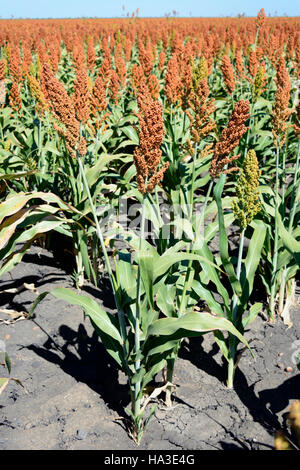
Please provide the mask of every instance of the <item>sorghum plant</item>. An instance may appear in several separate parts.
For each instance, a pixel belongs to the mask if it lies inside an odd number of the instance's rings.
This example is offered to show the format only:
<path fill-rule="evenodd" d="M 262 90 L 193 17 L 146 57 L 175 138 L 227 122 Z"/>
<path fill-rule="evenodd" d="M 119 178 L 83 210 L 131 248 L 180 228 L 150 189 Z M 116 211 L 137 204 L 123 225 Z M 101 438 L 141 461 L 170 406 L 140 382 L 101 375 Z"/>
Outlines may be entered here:
<path fill-rule="evenodd" d="M 260 172 L 256 155 L 253 150 L 249 150 L 243 163 L 243 167 L 238 178 L 236 188 L 236 194 L 237 198 L 233 200 L 233 213 L 241 231 L 239 243 L 237 264 L 236 269 L 236 278 L 240 282 L 242 290 L 239 296 L 235 291 L 232 299 L 231 310 L 232 322 L 243 335 L 245 327 L 255 319 L 262 307 L 262 303 L 257 303 L 252 306 L 246 316 L 243 315 L 248 307 L 249 298 L 252 292 L 255 274 L 260 260 L 260 256 L 266 232 L 266 228 L 262 222 L 256 221 L 252 226 L 248 251 L 243 263 L 243 259 L 244 239 L 247 228 L 261 209 L 261 204 L 259 201 L 259 182 Z M 231 335 L 229 336 L 228 361 L 228 375 L 227 386 L 231 389 L 233 385 L 237 340 Z"/>
<path fill-rule="evenodd" d="M 161 386 L 155 386 L 153 391 L 148 397 L 146 388 L 154 379 L 178 350 L 178 344 L 183 337 L 199 335 L 209 331 L 225 330 L 238 337 L 241 342 L 248 344 L 229 320 L 204 312 L 193 311 L 194 301 L 188 303 L 186 283 L 190 283 L 190 279 L 184 281 L 182 293 L 182 282 L 185 278 L 185 273 L 181 273 L 181 269 L 173 269 L 184 261 L 193 260 L 214 266 L 212 262 L 204 257 L 184 250 L 187 245 L 183 238 L 160 255 L 155 247 L 146 240 L 144 230 L 147 198 L 161 180 L 168 164 L 160 167 L 161 153 L 160 147 L 164 132 L 161 105 L 152 99 L 147 88 L 141 86 L 139 93 L 139 144 L 134 153 L 134 161 L 137 171 L 137 188 L 142 197 L 141 218 L 141 229 L 138 236 L 131 232 L 123 233 L 124 240 L 131 246 L 131 251 L 121 249 L 115 262 L 115 271 L 111 266 L 95 207 L 81 160 L 81 156 L 77 155 L 84 187 L 87 193 L 91 211 L 96 225 L 96 231 L 103 253 L 116 305 L 117 315 L 106 313 L 95 300 L 67 289 L 53 289 L 52 294 L 72 304 L 80 305 L 91 321 L 102 342 L 119 366 L 127 376 L 131 400 L 131 409 L 127 410 L 131 420 L 130 432 L 134 440 L 139 444 L 143 434 L 155 410 L 155 406 L 145 415 L 147 404 L 163 391 L 173 386 L 168 380 Z M 34 304 L 32 311 L 38 303 L 47 293 L 43 293 Z M 180 306 L 183 297 L 186 297 L 183 310 Z M 176 279 L 175 294 L 172 287 Z"/>
<path fill-rule="evenodd" d="M 276 215 L 277 210 L 284 219 L 285 213 L 285 199 L 286 159 L 285 146 L 288 128 L 292 126 L 288 122 L 292 111 L 289 107 L 291 85 L 288 72 L 285 66 L 285 62 L 283 56 L 278 60 L 277 71 L 277 87 L 274 105 L 272 115 L 272 131 L 274 138 L 274 144 L 276 153 L 275 168 L 274 197 L 274 234 L 271 234 L 274 238 L 272 265 L 272 272 L 270 294 L 270 301 L 269 308 L 271 321 L 274 321 L 275 317 L 276 296 L 278 291 L 281 280 L 279 275 L 280 265 L 278 262 L 279 248 L 278 219 Z M 280 183 L 282 183 L 281 188 L 281 197 L 280 194 Z M 281 166 L 281 178 L 279 176 Z M 283 266 L 283 272 L 287 269 Z"/>

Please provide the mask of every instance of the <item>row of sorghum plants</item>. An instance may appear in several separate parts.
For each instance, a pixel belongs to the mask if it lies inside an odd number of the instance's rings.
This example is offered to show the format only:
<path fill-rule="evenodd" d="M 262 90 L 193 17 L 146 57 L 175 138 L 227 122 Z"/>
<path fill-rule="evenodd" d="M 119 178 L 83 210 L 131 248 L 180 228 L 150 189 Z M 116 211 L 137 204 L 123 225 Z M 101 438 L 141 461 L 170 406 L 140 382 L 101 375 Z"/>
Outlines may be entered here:
<path fill-rule="evenodd" d="M 300 112 L 298 93 L 300 48 L 298 18 L 267 18 L 262 9 L 256 18 L 214 19 L 47 20 L 1 21 L 0 43 L 1 129 L 0 160 L 1 176 L 0 233 L 1 275 L 13 268 L 36 240 L 52 240 L 58 232 L 66 241 L 74 264 L 73 279 L 78 290 L 87 280 L 97 285 L 102 274 L 107 273 L 115 303 L 116 315 L 104 311 L 95 300 L 68 289 L 54 289 L 51 294 L 82 307 L 108 351 L 127 377 L 130 396 L 131 435 L 138 444 L 155 409 L 146 406 L 164 391 L 167 406 L 171 404 L 175 364 L 183 338 L 212 333 L 227 363 L 227 386 L 232 389 L 242 343 L 250 349 L 243 334 L 259 313 L 265 312 L 272 323 L 281 314 L 285 323 L 291 325 L 289 310 L 292 303 L 299 264 L 299 144 Z M 163 379 L 158 386 L 155 380 L 160 372 Z"/>

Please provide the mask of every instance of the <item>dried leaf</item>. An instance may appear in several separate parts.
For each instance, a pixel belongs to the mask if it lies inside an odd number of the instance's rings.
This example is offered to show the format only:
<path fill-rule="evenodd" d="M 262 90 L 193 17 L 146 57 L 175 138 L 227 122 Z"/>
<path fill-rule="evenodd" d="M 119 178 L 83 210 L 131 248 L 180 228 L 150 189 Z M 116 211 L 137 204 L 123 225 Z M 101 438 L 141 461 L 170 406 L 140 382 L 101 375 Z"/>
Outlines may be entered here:
<path fill-rule="evenodd" d="M 299 305 L 296 299 L 295 292 L 296 284 L 294 278 L 291 283 L 291 290 L 289 295 L 286 300 L 284 308 L 281 314 L 282 319 L 283 317 L 284 324 L 288 326 L 288 328 L 292 327 L 293 324 L 290 317 L 290 313 L 291 307 Z"/>
<path fill-rule="evenodd" d="M 146 407 L 151 400 L 158 397 L 160 394 L 162 392 L 168 388 L 168 387 L 177 388 L 171 382 L 167 382 L 167 383 L 160 387 L 156 387 L 150 395 L 146 398 L 140 411 L 140 414 L 142 414 L 145 410 Z"/>
<path fill-rule="evenodd" d="M 17 294 L 23 291 L 24 290 L 29 290 L 33 292 L 37 295 L 39 295 L 39 293 L 37 289 L 33 283 L 31 284 L 23 283 L 22 285 L 16 288 L 6 289 L 0 292 L 3 294 L 6 293 Z"/>
<path fill-rule="evenodd" d="M 0 396 L 10 381 L 12 380 L 16 382 L 21 386 L 24 388 L 25 393 L 29 393 L 28 392 L 21 381 L 19 379 L 15 378 L 0 378 Z"/>

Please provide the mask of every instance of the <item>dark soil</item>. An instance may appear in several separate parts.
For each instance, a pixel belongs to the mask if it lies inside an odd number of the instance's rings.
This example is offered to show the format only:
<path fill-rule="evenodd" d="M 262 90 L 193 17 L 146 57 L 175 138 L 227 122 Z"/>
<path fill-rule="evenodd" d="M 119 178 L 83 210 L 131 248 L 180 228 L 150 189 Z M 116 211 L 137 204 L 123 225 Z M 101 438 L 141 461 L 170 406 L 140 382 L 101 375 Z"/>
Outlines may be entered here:
<path fill-rule="evenodd" d="M 38 305 L 34 318 L 0 324 L 0 340 L 5 341 L 7 350 L 12 362 L 12 376 L 20 379 L 28 392 L 12 381 L 0 396 L 0 449 L 96 449 L 117 450 L 138 449 L 125 430 L 124 410 L 129 403 L 126 381 L 102 346 L 88 320 L 84 320 L 81 309 L 49 296 Z M 227 390 L 224 384 L 226 369 L 219 351 L 211 334 L 183 343 L 175 371 L 176 394 L 172 409 L 167 409 L 161 401 L 140 445 L 140 449 L 170 450 L 221 449 L 272 449 L 276 430 L 285 428 L 288 408 L 293 399 L 300 399 L 300 374 L 293 360 L 295 351 L 300 348 L 300 309 L 296 305 L 292 313 L 293 327 L 287 328 L 279 318 L 273 326 L 259 316 L 246 334 L 247 340 L 252 339 L 252 347 L 256 357 L 255 362 L 248 351 L 243 354 L 236 375 L 235 390 Z M 0 291 L 33 282 L 40 293 L 58 286 L 72 287 L 72 280 L 45 249 L 34 247 L 18 266 L 2 279 Z M 1 294 L 1 307 L 28 312 L 36 295 L 27 289 L 18 294 Z M 87 285 L 86 292 L 94 296 L 108 308 L 112 308 L 110 292 L 104 281 L 100 290 Z M 0 365 L 1 376 L 7 373 Z M 287 372 L 285 367 L 292 367 L 292 372 Z"/>

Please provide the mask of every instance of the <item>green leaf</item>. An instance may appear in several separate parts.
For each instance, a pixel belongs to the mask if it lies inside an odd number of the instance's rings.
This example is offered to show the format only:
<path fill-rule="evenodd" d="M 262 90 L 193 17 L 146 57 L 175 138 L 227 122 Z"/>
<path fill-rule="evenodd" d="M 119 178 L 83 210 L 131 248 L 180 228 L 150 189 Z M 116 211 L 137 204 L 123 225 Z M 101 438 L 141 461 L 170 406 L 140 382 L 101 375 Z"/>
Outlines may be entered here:
<path fill-rule="evenodd" d="M 119 251 L 118 255 L 120 259 L 116 265 L 116 270 L 119 284 L 122 290 L 124 289 L 128 296 L 132 299 L 134 299 L 136 295 L 136 277 L 131 264 L 131 253 L 124 251 Z"/>
<path fill-rule="evenodd" d="M 151 342 L 151 346 L 153 343 L 153 347 L 150 348 L 148 352 L 148 356 L 154 355 L 157 354 L 161 354 L 167 351 L 174 350 L 174 349 L 178 344 L 179 339 L 171 339 L 166 341 L 163 336 L 157 338 L 160 340 L 159 344 L 155 345 L 152 338 Z"/>
<path fill-rule="evenodd" d="M 125 126 L 127 127 L 122 127 L 122 130 L 129 139 L 130 140 L 135 144 L 138 145 L 139 143 L 139 139 L 137 131 L 131 126 Z"/>
<path fill-rule="evenodd" d="M 262 310 L 263 304 L 261 303 L 255 303 L 255 304 L 250 307 L 252 308 L 250 308 L 247 316 L 246 316 L 242 319 L 242 323 L 244 328 L 249 324 L 254 321 L 259 312 Z"/>
<path fill-rule="evenodd" d="M 145 376 L 146 370 L 143 366 L 141 366 L 137 373 L 133 375 L 133 377 L 131 379 L 131 384 L 136 384 L 137 382 L 141 382 L 144 376 Z"/>
<path fill-rule="evenodd" d="M 195 236 L 194 231 L 192 225 L 187 219 L 183 218 L 177 218 L 172 222 L 167 225 L 173 225 L 175 226 L 177 230 L 175 234 L 176 239 L 177 238 L 182 238 L 183 233 L 185 233 L 188 239 L 192 241 L 194 241 Z"/>
<path fill-rule="evenodd" d="M 235 336 L 251 350 L 247 342 L 243 336 L 234 326 L 230 321 L 223 317 L 214 316 L 206 312 L 195 312 L 185 314 L 178 318 L 165 318 L 156 320 L 148 330 L 148 336 L 152 335 L 161 336 L 170 336 L 179 330 L 184 329 L 182 337 L 188 336 L 188 332 L 196 332 L 201 333 L 216 330 L 226 330 Z"/>
<path fill-rule="evenodd" d="M 54 155 L 60 156 L 62 154 L 61 151 L 58 150 L 55 144 L 51 142 L 47 142 L 43 148 L 43 150 L 48 151 L 51 153 L 56 154 Z"/>
<path fill-rule="evenodd" d="M 242 303 L 246 303 L 252 292 L 255 274 L 260 261 L 261 256 L 261 252 L 264 244 L 266 233 L 267 227 L 261 220 L 256 220 L 252 222 L 254 229 L 249 245 L 246 258 L 244 264 L 245 270 L 242 271 L 241 275 L 242 297 Z"/>
<path fill-rule="evenodd" d="M 218 345 L 225 359 L 229 362 L 229 349 L 228 349 L 226 341 L 222 332 L 223 331 L 217 330 L 213 331 L 216 342 Z"/>
<path fill-rule="evenodd" d="M 82 259 L 84 269 L 90 281 L 96 283 L 96 274 L 92 264 L 91 261 L 88 250 L 88 240 L 87 236 L 82 233 L 79 232 L 80 237 L 79 238 L 79 247 Z"/>
<path fill-rule="evenodd" d="M 229 257 L 228 248 L 228 242 L 225 225 L 222 205 L 221 198 L 226 179 L 226 174 L 222 174 L 220 177 L 218 182 L 215 186 L 214 190 L 214 194 L 218 210 L 219 230 L 219 234 L 220 254 L 223 266 L 229 277 L 229 280 L 234 291 L 239 298 L 242 293 L 242 289 L 239 281 L 236 276 L 235 272 L 234 267 L 230 261 Z"/>
<path fill-rule="evenodd" d="M 124 175 L 123 178 L 126 183 L 129 183 L 133 177 L 134 177 L 136 173 L 136 169 L 135 165 L 131 165 L 127 170 Z"/>
<path fill-rule="evenodd" d="M 103 143 L 110 139 L 110 138 L 113 134 L 113 130 L 111 129 L 106 130 L 103 134 L 101 133 L 98 137 L 98 142 Z"/>
<path fill-rule="evenodd" d="M 137 259 L 140 269 L 141 277 L 145 291 L 148 302 L 150 307 L 154 309 L 153 296 L 153 259 L 150 253 L 146 251 L 139 251 Z"/>
<path fill-rule="evenodd" d="M 27 318 L 30 318 L 33 314 L 36 307 L 50 292 L 48 291 L 46 291 L 42 293 L 38 295 L 38 296 L 35 300 L 28 314 Z"/>
<path fill-rule="evenodd" d="M 120 155 L 101 155 L 98 159 L 94 166 L 87 169 L 85 171 L 86 178 L 90 187 L 92 186 L 99 180 L 101 173 L 106 166 L 112 161 L 117 159 L 122 158 L 122 154 Z"/>
<path fill-rule="evenodd" d="M 201 266 L 209 282 L 213 282 L 217 288 L 218 292 L 222 297 L 224 304 L 227 309 L 229 308 L 229 295 L 227 289 L 223 285 L 219 277 L 218 272 L 214 267 L 213 262 L 213 256 L 206 243 L 203 242 L 201 249 L 197 249 L 196 253 L 201 254 L 205 261 L 200 261 Z"/>
<path fill-rule="evenodd" d="M 211 223 L 208 226 L 205 230 L 205 240 L 208 241 L 215 237 L 218 231 L 218 221 Z M 229 214 L 225 214 L 224 219 L 225 227 L 229 227 L 234 222 L 235 218 L 233 214 L 231 213 L 227 213 Z"/>
<path fill-rule="evenodd" d="M 53 230 L 60 225 L 66 221 L 62 219 L 58 219 L 57 217 L 48 216 L 50 217 L 47 217 L 43 220 L 32 227 L 23 232 L 18 238 L 18 243 L 22 243 L 27 240 L 35 238 L 37 235 Z"/>
<path fill-rule="evenodd" d="M 11 361 L 7 353 L 5 351 L 5 363 L 8 370 L 9 374 L 11 373 Z"/>
<path fill-rule="evenodd" d="M 224 316 L 224 312 L 222 306 L 217 302 L 216 301 L 210 291 L 210 290 L 206 289 L 199 281 L 195 280 L 194 280 L 192 284 L 192 287 L 194 291 L 199 297 L 200 299 L 205 301 L 210 309 L 213 313 L 218 315 L 219 316 Z"/>
<path fill-rule="evenodd" d="M 20 262 L 22 258 L 31 245 L 31 241 L 30 241 L 24 245 L 21 249 L 11 254 L 10 255 L 5 261 L 2 265 L 0 269 L 0 277 L 5 273 L 9 271 Z"/>
<path fill-rule="evenodd" d="M 167 253 L 167 251 L 164 255 L 160 256 L 159 260 L 155 261 L 154 268 L 153 279 L 156 280 L 160 276 L 165 273 L 168 269 L 176 263 L 181 261 L 190 260 L 194 260 L 200 262 L 205 262 L 206 264 L 210 264 L 217 269 L 221 269 L 219 267 L 205 258 L 197 254 L 189 253 Z"/>
<path fill-rule="evenodd" d="M 90 318 L 93 327 L 100 338 L 102 343 L 106 350 L 113 358 L 122 369 L 127 372 L 126 364 L 125 363 L 124 359 L 123 350 L 119 342 L 114 339 L 109 335 L 104 333 L 103 331 L 99 329 L 96 323 Z"/>
<path fill-rule="evenodd" d="M 278 225 L 279 235 L 281 238 L 284 245 L 293 255 L 299 267 L 300 267 L 300 242 L 295 239 L 285 228 L 283 224 L 282 219 L 280 215 L 278 210 L 276 210 L 276 218 Z"/>
<path fill-rule="evenodd" d="M 86 315 L 90 317 L 100 330 L 107 334 L 122 344 L 122 340 L 119 332 L 113 323 L 109 315 L 91 298 L 81 294 L 78 294 L 73 291 L 69 289 L 63 288 L 55 288 L 51 293 L 56 297 L 64 300 L 70 304 L 74 305 L 78 305 L 82 307 L 86 314 Z"/>
<path fill-rule="evenodd" d="M 144 205 L 145 216 L 146 220 L 150 220 L 153 224 L 154 231 L 158 234 L 160 226 L 161 226 L 160 214 L 158 213 L 156 209 L 156 205 L 154 205 L 152 201 L 151 201 L 147 198 L 146 197 L 143 203 Z"/>
<path fill-rule="evenodd" d="M 166 363 L 166 361 L 164 357 L 161 357 L 161 355 L 158 355 L 157 358 L 157 362 L 153 365 L 152 366 L 150 370 L 146 373 L 144 375 L 142 378 L 142 389 L 151 381 L 152 381 L 157 374 L 163 369 Z"/>
<path fill-rule="evenodd" d="M 32 175 L 37 173 L 37 171 L 35 170 L 29 170 L 31 171 L 15 173 L 7 174 L 1 174 L 0 176 L 0 180 L 13 180 L 18 179 L 23 177 Z"/>
<path fill-rule="evenodd" d="M 176 286 L 162 283 L 159 287 L 158 291 L 156 295 L 156 303 L 158 307 L 164 315 L 168 317 L 172 317 L 174 312 L 174 300 L 176 296 Z"/>

